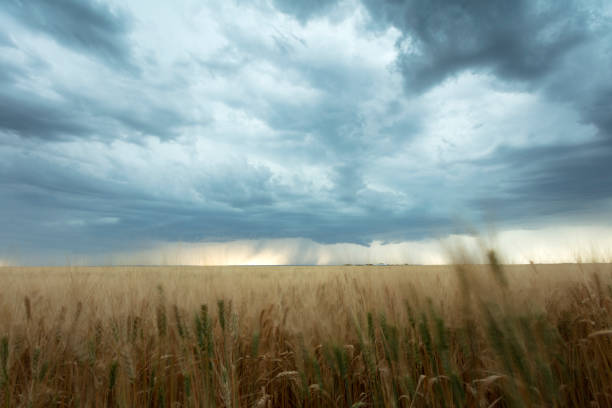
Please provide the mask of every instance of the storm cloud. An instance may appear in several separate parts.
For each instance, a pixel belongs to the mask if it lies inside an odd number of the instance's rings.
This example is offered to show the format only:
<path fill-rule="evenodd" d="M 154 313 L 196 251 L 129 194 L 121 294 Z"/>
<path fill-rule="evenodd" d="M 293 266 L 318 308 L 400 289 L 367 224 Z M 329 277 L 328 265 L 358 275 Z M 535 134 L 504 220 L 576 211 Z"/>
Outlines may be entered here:
<path fill-rule="evenodd" d="M 311 263 L 330 246 L 347 242 L 355 252 L 376 241 L 388 249 L 403 242 L 435 239 L 481 225 L 492 213 L 500 230 L 546 228 L 552 225 L 608 225 L 612 199 L 612 98 L 612 7 L 600 1 L 387 1 L 353 0 L 305 2 L 274 0 L 250 3 L 181 1 L 175 4 L 137 2 L 61 0 L 56 2 L 6 0 L 0 6 L 0 253 L 24 263 L 43 263 L 66 256 L 124 253 L 162 246 L 172 248 L 179 242 L 199 245 L 234 241 L 269 242 L 292 253 L 289 263 Z M 298 256 L 294 242 L 310 256 Z M 330 255 L 328 261 L 345 263 Z"/>
<path fill-rule="evenodd" d="M 458 2 L 446 0 L 422 1 L 367 1 L 367 5 L 374 18 L 393 25 L 402 31 L 403 36 L 398 45 L 400 54 L 397 62 L 406 79 L 408 89 L 419 91 L 429 88 L 460 71 L 468 69 L 481 69 L 501 78 L 513 80 L 536 80 L 556 69 L 562 58 L 574 47 L 587 40 L 592 34 L 596 18 L 583 2 L 571 0 L 535 2 L 527 0 L 508 2 L 500 0 L 471 0 Z"/>
<path fill-rule="evenodd" d="M 107 6 L 103 3 L 95 1 L 61 0 L 50 2 L 42 0 L 29 1 L 13 0 L 7 0 L 0 7 L 7 13 L 20 21 L 34 31 L 39 31 L 65 46 L 73 48 L 104 61 L 109 61 L 121 68 L 129 68 L 131 64 L 131 50 L 126 35 L 129 31 L 129 18 L 124 14 Z"/>

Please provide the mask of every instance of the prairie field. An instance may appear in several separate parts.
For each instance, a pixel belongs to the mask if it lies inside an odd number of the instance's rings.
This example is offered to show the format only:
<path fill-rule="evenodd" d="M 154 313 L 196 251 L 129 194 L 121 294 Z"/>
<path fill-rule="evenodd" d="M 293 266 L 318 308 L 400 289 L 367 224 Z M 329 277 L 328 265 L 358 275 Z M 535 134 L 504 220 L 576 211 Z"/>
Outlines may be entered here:
<path fill-rule="evenodd" d="M 0 267 L 0 407 L 497 407 L 612 407 L 612 264 L 499 265 L 491 252 L 489 265 L 416 266 L 82 267 Z"/>

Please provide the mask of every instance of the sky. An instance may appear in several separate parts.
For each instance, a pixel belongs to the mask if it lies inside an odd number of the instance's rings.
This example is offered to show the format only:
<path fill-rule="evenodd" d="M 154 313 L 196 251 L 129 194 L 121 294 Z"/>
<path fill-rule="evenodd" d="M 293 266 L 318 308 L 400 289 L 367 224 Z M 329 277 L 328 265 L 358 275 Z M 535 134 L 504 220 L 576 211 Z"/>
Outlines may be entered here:
<path fill-rule="evenodd" d="M 261 264 L 445 263 L 445 246 L 453 236 L 475 241 L 474 230 L 502 249 L 508 261 L 564 261 L 582 251 L 606 252 L 612 245 L 612 5 L 606 0 L 505 1 L 499 0 L 314 0 L 309 2 L 282 0 L 173 1 L 7 0 L 0 2 L 0 264 L 125 263 Z"/>

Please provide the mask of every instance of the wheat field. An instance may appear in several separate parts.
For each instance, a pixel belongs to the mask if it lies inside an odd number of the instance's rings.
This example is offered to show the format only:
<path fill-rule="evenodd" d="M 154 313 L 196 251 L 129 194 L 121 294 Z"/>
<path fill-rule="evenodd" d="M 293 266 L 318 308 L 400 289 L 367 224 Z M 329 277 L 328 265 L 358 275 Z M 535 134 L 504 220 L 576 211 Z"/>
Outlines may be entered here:
<path fill-rule="evenodd" d="M 612 407 L 612 264 L 580 264 L 500 266 L 493 253 L 489 253 L 490 265 L 457 264 L 452 266 L 114 267 L 0 268 L 0 407 L 478 407 Z"/>

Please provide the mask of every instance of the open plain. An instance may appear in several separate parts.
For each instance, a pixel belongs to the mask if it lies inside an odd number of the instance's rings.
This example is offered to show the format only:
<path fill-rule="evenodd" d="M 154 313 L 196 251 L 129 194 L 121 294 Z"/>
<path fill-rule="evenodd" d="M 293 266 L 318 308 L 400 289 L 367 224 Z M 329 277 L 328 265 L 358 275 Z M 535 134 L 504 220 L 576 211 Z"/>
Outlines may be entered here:
<path fill-rule="evenodd" d="M 499 407 L 506 406 L 612 406 L 612 264 L 573 264 L 500 266 L 491 252 L 491 265 L 415 266 L 94 267 L 0 268 L 0 393 L 2 406 L 148 406 L 153 407 L 206 406 L 240 407 L 449 406 Z"/>

